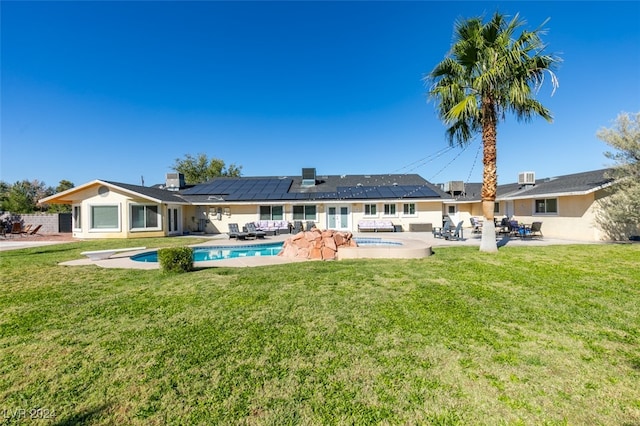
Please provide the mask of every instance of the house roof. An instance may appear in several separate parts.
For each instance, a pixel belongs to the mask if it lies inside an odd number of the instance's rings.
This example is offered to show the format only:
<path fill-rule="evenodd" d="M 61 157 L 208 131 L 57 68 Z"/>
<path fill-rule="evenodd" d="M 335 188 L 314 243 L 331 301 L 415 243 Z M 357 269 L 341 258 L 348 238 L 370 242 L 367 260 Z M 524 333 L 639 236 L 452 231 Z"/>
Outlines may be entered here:
<path fill-rule="evenodd" d="M 439 199 L 448 195 L 416 174 L 390 174 L 386 175 L 335 175 L 317 176 L 314 185 L 305 185 L 301 177 L 220 177 L 206 183 L 193 186 L 180 192 L 184 199 L 194 203 L 247 202 L 264 201 L 294 201 L 335 200 L 400 199 L 421 199 L 428 198 Z"/>
<path fill-rule="evenodd" d="M 179 204 L 188 204 L 178 193 L 153 187 L 147 187 L 98 179 L 53 195 L 40 200 L 41 203 L 51 203 L 70 204 L 74 200 L 68 196 L 93 186 L 104 186 L 113 188 L 117 188 L 135 196 L 148 199 L 152 201 Z"/>
<path fill-rule="evenodd" d="M 535 185 L 523 185 L 516 183 L 511 183 L 499 185 L 497 189 L 497 196 L 496 200 L 505 200 L 531 198 L 545 196 L 554 196 L 581 195 L 590 193 L 607 186 L 611 184 L 612 179 L 606 177 L 610 168 L 592 171 L 540 179 L 535 179 Z M 481 183 L 466 183 L 464 192 L 459 196 L 455 197 L 455 202 L 473 202 L 481 200 Z"/>
<path fill-rule="evenodd" d="M 100 181 L 120 188 L 121 188 L 130 192 L 138 194 L 150 199 L 160 202 L 171 203 L 187 203 L 185 199 L 176 191 L 171 191 L 154 187 L 148 187 L 117 182 L 111 181 Z"/>
<path fill-rule="evenodd" d="M 160 186 L 149 187 L 105 180 L 96 180 L 43 199 L 42 202 L 70 203 L 72 199 L 69 195 L 94 185 L 102 185 L 115 188 L 136 196 L 158 202 L 182 204 L 216 204 L 232 202 L 262 202 L 340 200 L 431 199 L 449 198 L 448 194 L 416 174 L 389 174 L 385 175 L 337 175 L 317 176 L 314 185 L 305 185 L 301 177 L 219 177 L 208 182 L 191 186 L 178 191 L 170 191 Z"/>
<path fill-rule="evenodd" d="M 610 169 L 602 169 L 600 170 L 592 171 L 541 179 L 537 179 L 535 185 L 525 185 L 511 184 L 503 189 L 498 198 L 501 199 L 517 199 L 545 196 L 555 196 L 582 195 L 590 193 L 610 185 L 613 179 L 606 176 Z"/>

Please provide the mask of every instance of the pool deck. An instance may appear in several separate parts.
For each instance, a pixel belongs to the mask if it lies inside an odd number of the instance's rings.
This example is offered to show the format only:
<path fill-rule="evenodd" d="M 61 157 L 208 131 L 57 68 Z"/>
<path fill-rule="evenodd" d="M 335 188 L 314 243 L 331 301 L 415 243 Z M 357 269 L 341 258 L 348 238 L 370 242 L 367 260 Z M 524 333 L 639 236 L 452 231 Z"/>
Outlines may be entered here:
<path fill-rule="evenodd" d="M 423 232 L 377 233 L 354 233 L 355 238 L 380 238 L 384 240 L 400 241 L 404 244 L 400 247 L 361 247 L 344 250 L 338 255 L 338 259 L 373 258 L 420 258 L 429 256 L 434 248 L 452 246 L 480 246 L 480 234 L 465 235 L 465 239 L 458 241 L 450 241 L 433 237 L 432 233 Z M 85 258 L 60 263 L 65 266 L 95 265 L 106 268 L 159 269 L 158 263 L 135 262 L 129 258 L 133 255 L 155 249 L 149 248 L 145 250 L 117 253 L 108 259 L 100 260 L 92 260 Z M 274 265 L 305 261 L 305 259 L 293 259 L 276 256 L 256 256 L 210 261 L 197 262 L 196 268 L 224 267 L 253 267 Z M 245 245 L 261 244 L 286 241 L 292 234 L 270 236 L 264 239 L 240 241 L 230 240 L 224 235 L 211 236 L 209 241 L 192 245 L 193 247 L 204 246 L 212 246 L 231 247 Z M 599 244 L 592 242 L 554 239 L 550 238 L 521 240 L 520 238 L 498 237 L 498 246 L 541 246 L 563 244 Z"/>
<path fill-rule="evenodd" d="M 431 232 L 374 232 L 354 233 L 355 238 L 378 238 L 403 242 L 402 248 L 394 247 L 360 247 L 350 252 L 344 250 L 338 255 L 339 259 L 372 258 L 414 258 L 428 256 L 432 249 L 450 246 L 480 246 L 480 234 L 473 234 L 465 229 L 464 239 L 460 241 L 450 241 L 433 237 Z M 155 249 L 151 247 L 145 250 L 132 252 L 124 252 L 115 254 L 108 259 L 95 261 L 85 258 L 65 262 L 60 264 L 67 266 L 92 265 L 109 268 L 156 269 L 160 266 L 156 263 L 134 262 L 129 258 L 131 255 Z M 257 256 L 202 262 L 198 262 L 197 267 L 249 267 L 264 266 L 297 262 L 306 260 L 284 258 L 279 256 Z M 55 235 L 51 238 L 34 239 L 18 238 L 9 238 L 0 240 L 0 251 L 21 249 L 48 245 L 63 244 L 74 240 L 63 235 Z M 217 246 L 228 247 L 265 243 L 282 242 L 293 235 L 289 234 L 270 236 L 264 239 L 240 241 L 227 239 L 226 234 L 208 236 L 208 241 L 192 246 Z M 538 246 L 572 244 L 606 244 L 606 242 L 592 242 L 549 238 L 520 240 L 520 238 L 498 237 L 498 246 Z M 189 237 L 175 237 L 184 238 L 185 244 L 189 244 Z"/>

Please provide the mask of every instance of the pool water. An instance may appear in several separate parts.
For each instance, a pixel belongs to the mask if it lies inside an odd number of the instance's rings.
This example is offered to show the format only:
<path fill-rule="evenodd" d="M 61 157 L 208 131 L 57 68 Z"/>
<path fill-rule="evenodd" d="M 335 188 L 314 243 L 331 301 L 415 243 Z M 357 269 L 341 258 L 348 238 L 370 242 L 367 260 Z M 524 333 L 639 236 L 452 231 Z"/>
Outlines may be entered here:
<path fill-rule="evenodd" d="M 384 240 L 381 238 L 361 238 L 359 237 L 354 239 L 359 246 L 402 246 L 403 244 L 397 241 Z"/>
<path fill-rule="evenodd" d="M 263 256 L 275 256 L 282 250 L 283 242 L 274 243 L 260 244 L 241 246 L 226 247 L 218 246 L 194 247 L 193 258 L 194 262 L 205 261 L 211 261 L 244 257 Z M 356 242 L 359 246 L 402 246 L 401 242 L 385 240 L 381 238 L 354 238 Z M 133 261 L 142 262 L 158 262 L 157 251 L 150 251 L 130 257 Z"/>
<path fill-rule="evenodd" d="M 245 246 L 223 247 L 219 246 L 205 247 L 194 247 L 193 258 L 194 262 L 203 261 L 209 261 L 244 257 L 263 256 L 276 256 L 281 250 L 284 244 L 281 242 L 274 243 Z M 151 251 L 132 256 L 131 259 L 140 262 L 158 262 L 157 251 Z"/>

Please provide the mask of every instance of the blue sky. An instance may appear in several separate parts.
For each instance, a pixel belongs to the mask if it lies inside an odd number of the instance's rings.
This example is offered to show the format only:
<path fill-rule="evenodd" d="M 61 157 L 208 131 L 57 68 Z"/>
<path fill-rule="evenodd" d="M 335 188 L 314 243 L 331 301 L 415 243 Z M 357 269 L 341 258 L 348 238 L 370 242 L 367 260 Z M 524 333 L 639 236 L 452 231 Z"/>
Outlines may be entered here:
<path fill-rule="evenodd" d="M 515 1 L 511 2 L 64 2 L 1 2 L 1 181 L 38 180 L 55 187 L 62 178 L 78 185 L 99 179 L 149 185 L 162 182 L 176 158 L 203 153 L 243 167 L 243 176 L 298 176 L 303 167 L 316 167 L 318 174 L 363 174 L 416 173 L 433 182 L 456 180 L 480 182 L 482 170 L 479 136 L 467 149 L 448 149 L 444 128 L 427 96 L 423 76 L 445 57 L 451 44 L 454 20 L 495 13 L 520 14 L 531 30 L 548 19 L 547 51 L 564 59 L 556 73 L 561 85 L 552 97 L 548 80 L 536 97 L 554 113 L 553 124 L 538 118 L 523 124 L 508 116 L 498 129 L 498 183 L 515 182 L 519 171 L 535 171 L 538 178 L 598 169 L 610 164 L 602 154 L 609 147 L 595 136 L 598 129 L 611 126 L 620 112 L 640 112 L 640 2 Z"/>

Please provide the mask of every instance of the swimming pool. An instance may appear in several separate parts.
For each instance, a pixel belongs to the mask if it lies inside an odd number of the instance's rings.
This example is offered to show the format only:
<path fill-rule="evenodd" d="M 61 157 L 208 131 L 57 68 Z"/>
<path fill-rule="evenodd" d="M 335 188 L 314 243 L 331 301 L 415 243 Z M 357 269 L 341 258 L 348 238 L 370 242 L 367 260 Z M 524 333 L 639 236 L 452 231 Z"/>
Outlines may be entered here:
<path fill-rule="evenodd" d="M 193 247 L 193 258 L 194 262 L 239 258 L 242 257 L 267 256 L 275 256 L 280 252 L 283 246 L 282 242 L 277 243 L 259 244 L 240 246 L 226 247 L 219 246 Z M 139 262 L 158 262 L 157 251 L 151 251 L 132 256 L 131 260 Z"/>

